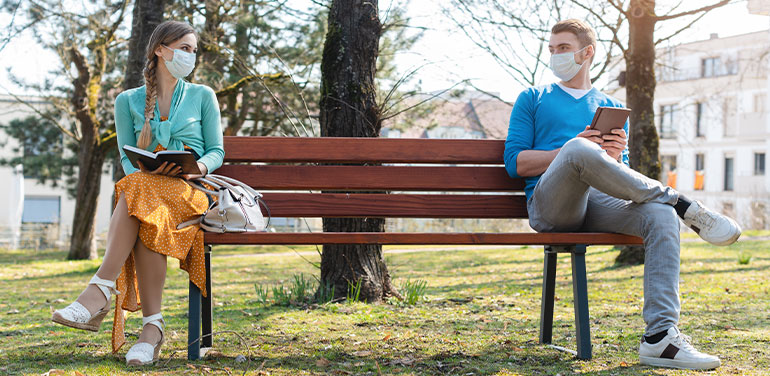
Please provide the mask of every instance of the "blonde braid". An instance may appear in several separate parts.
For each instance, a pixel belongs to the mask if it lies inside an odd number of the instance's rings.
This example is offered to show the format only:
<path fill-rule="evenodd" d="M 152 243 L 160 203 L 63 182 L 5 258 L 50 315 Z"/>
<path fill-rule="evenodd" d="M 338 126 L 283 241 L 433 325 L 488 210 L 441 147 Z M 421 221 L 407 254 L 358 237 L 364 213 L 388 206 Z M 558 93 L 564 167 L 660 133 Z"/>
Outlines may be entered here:
<path fill-rule="evenodd" d="M 152 141 L 152 132 L 150 124 L 150 121 L 154 116 L 155 107 L 157 95 L 156 76 L 157 56 L 152 57 L 154 58 L 148 60 L 147 64 L 144 70 L 145 84 L 146 89 L 145 108 L 144 116 L 145 120 L 144 125 L 141 131 L 137 144 L 138 147 L 144 149 L 148 147 Z"/>

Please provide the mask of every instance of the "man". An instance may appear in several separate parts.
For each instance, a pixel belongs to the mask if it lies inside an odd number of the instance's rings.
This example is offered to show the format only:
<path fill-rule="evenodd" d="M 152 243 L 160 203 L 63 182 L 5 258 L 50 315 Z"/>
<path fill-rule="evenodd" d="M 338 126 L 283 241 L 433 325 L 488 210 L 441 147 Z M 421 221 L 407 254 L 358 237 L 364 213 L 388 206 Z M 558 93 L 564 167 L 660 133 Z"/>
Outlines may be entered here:
<path fill-rule="evenodd" d="M 552 29 L 549 45 L 551 56 L 550 67 L 561 82 L 527 89 L 520 94 L 512 111 L 504 156 L 506 168 L 511 178 L 525 177 L 530 226 L 539 232 L 579 231 L 621 233 L 643 237 L 645 247 L 644 294 L 643 316 L 647 327 L 639 349 L 640 362 L 647 365 L 691 369 L 711 369 L 720 366 L 719 358 L 699 352 L 677 328 L 680 309 L 678 291 L 680 258 L 679 217 L 705 240 L 716 245 L 730 245 L 738 239 L 742 229 L 731 219 L 708 210 L 699 202 L 690 200 L 676 191 L 629 168 L 627 142 L 628 124 L 605 135 L 588 127 L 599 106 L 623 107 L 621 103 L 591 87 L 589 68 L 596 52 L 596 35 L 592 28 L 580 20 L 571 19 L 558 22 Z"/>

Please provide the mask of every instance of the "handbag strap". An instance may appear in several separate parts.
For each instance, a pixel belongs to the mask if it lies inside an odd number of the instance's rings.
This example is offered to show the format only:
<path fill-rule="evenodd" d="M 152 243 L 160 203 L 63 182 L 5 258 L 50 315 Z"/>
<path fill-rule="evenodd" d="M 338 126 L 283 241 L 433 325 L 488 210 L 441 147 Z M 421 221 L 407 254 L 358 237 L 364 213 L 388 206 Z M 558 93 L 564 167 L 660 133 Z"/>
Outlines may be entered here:
<path fill-rule="evenodd" d="M 202 191 L 213 196 L 217 196 L 222 188 L 222 186 L 210 180 L 203 177 L 199 177 L 189 180 L 185 180 L 190 186 L 194 188 Z M 204 183 L 210 186 L 214 187 L 214 190 L 209 189 L 204 186 Z"/>
<path fill-rule="evenodd" d="M 234 185 L 239 186 L 248 192 L 256 198 L 261 198 L 262 194 L 258 192 L 248 185 L 236 179 L 226 176 L 214 174 L 210 174 L 206 176 L 213 178 L 222 183 L 229 183 Z"/>

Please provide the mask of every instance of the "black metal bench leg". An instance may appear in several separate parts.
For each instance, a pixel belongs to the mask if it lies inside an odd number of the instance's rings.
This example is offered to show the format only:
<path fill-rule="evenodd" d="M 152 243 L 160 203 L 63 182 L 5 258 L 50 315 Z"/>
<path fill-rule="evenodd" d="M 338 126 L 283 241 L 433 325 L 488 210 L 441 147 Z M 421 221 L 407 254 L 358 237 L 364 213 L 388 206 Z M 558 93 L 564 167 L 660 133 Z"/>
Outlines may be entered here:
<path fill-rule="evenodd" d="M 212 307 L 212 302 L 213 296 L 211 278 L 211 245 L 205 245 L 205 252 L 206 286 L 207 296 L 202 298 L 202 334 L 201 343 L 202 347 L 207 348 L 213 347 L 212 324 L 213 324 Z"/>
<path fill-rule="evenodd" d="M 188 324 L 188 360 L 198 360 L 200 357 L 200 346 L 201 344 L 199 340 L 201 327 L 201 290 L 193 283 L 189 281 Z"/>
<path fill-rule="evenodd" d="M 541 344 L 548 344 L 552 343 L 552 334 L 555 290 L 555 282 L 557 258 L 557 253 L 552 246 L 545 246 L 544 259 L 543 285 L 542 289 L 541 306 L 540 331 L 540 338 L 539 340 Z"/>
<path fill-rule="evenodd" d="M 580 359 L 591 359 L 592 355 L 588 303 L 586 265 L 585 259 L 586 249 L 586 245 L 576 245 L 571 253 L 573 292 L 575 316 L 577 351 L 577 357 Z"/>

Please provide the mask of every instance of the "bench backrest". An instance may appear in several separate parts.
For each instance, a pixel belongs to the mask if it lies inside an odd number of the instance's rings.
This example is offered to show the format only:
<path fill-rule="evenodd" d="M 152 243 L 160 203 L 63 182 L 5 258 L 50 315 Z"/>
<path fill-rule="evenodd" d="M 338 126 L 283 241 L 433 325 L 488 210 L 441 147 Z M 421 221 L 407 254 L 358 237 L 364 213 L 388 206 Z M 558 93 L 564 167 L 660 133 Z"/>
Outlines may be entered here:
<path fill-rule="evenodd" d="M 468 140 L 363 138 L 236 137 L 225 137 L 225 164 L 216 173 L 234 177 L 262 192 L 273 217 L 390 217 L 413 218 L 527 218 L 523 179 L 510 179 L 502 163 L 504 140 Z M 337 163 L 382 165 L 324 165 Z M 339 190 L 353 193 L 320 193 Z"/>

